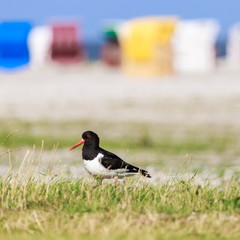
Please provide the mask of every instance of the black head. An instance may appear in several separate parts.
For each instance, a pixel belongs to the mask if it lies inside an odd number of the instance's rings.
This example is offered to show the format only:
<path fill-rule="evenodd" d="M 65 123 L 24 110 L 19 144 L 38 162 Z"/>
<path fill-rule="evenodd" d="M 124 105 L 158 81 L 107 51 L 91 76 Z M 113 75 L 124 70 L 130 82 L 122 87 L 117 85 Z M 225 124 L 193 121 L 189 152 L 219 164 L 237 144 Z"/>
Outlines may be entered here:
<path fill-rule="evenodd" d="M 98 148 L 99 146 L 99 138 L 97 134 L 91 131 L 85 131 L 82 135 L 82 140 L 77 143 L 72 147 L 68 150 L 73 150 L 75 148 L 81 145 L 81 144 L 85 144 L 83 145 L 89 147 Z"/>
<path fill-rule="evenodd" d="M 82 136 L 82 140 L 83 139 L 86 141 L 91 138 L 99 139 L 98 135 L 95 133 L 89 130 L 90 131 L 87 131 L 83 132 Z"/>

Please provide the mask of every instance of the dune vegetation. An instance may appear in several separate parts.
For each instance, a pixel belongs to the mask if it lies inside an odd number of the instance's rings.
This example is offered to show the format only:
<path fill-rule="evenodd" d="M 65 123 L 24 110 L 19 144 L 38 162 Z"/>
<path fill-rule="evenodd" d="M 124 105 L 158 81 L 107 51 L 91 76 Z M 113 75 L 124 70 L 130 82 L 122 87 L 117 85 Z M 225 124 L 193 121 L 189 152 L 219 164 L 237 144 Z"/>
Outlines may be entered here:
<path fill-rule="evenodd" d="M 100 123 L 96 126 L 86 122 L 81 122 L 80 127 L 75 123 L 71 123 L 71 128 L 78 127 L 78 131 L 68 132 L 70 124 L 39 122 L 33 124 L 26 122 L 13 120 L 3 122 L 0 134 L 1 151 L 0 156 L 1 165 L 8 165 L 8 171 L 0 176 L 0 239 L 9 240 L 18 239 L 22 240 L 39 239 L 51 240 L 56 239 L 64 240 L 71 239 L 120 239 L 165 239 L 177 239 L 196 240 L 209 239 L 223 240 L 227 239 L 240 240 L 240 194 L 239 173 L 234 173 L 226 180 L 220 172 L 236 165 L 235 161 L 224 162 L 225 156 L 238 157 L 239 149 L 238 132 L 233 129 L 225 128 L 209 127 L 207 132 L 193 126 L 175 128 L 173 132 L 171 126 L 153 129 L 146 124 L 127 123 L 123 126 L 117 126 L 125 129 L 122 134 L 112 133 L 111 137 L 103 136 L 102 144 L 105 148 L 117 151 L 126 148 L 131 150 L 130 155 L 134 155 L 137 151 L 139 156 L 146 153 L 155 155 L 153 162 L 145 162 L 139 158 L 133 163 L 157 166 L 161 163 L 167 167 L 168 163 L 158 162 L 158 158 L 166 158 L 166 162 L 172 158 L 174 163 L 176 156 L 192 153 L 197 161 L 212 154 L 220 160 L 221 164 L 216 164 L 205 161 L 202 165 L 206 168 L 215 168 L 219 171 L 220 184 L 214 185 L 206 177 L 200 185 L 195 179 L 197 172 L 184 177 L 173 175 L 170 180 L 153 182 L 140 177 L 126 179 L 123 184 L 105 181 L 102 185 L 98 185 L 93 181 L 80 176 L 76 178 L 65 174 L 49 163 L 41 160 L 41 155 L 53 148 L 64 152 L 80 138 L 82 130 L 91 129 L 101 129 L 107 124 L 109 130 L 116 128 L 116 124 Z M 17 163 L 14 162 L 19 149 L 29 152 Z M 33 145 L 38 154 L 34 154 L 27 149 L 32 149 Z M 185 173 L 190 169 L 180 169 Z M 44 139 L 44 150 L 42 143 Z"/>

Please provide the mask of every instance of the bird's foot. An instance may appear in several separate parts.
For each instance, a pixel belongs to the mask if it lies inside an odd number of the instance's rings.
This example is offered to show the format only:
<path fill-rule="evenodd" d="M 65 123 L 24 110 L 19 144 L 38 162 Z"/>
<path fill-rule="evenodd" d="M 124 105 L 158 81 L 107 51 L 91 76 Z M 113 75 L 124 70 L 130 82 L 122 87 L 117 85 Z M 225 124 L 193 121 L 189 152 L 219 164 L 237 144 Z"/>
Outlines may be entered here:
<path fill-rule="evenodd" d="M 114 180 L 117 185 L 120 185 L 122 183 L 122 179 L 121 181 L 118 177 L 114 177 Z"/>
<path fill-rule="evenodd" d="M 95 185 L 92 187 L 94 189 L 101 186 L 102 184 L 103 183 L 99 183 Z"/>
<path fill-rule="evenodd" d="M 102 183 L 103 179 L 101 178 L 96 178 L 96 180 L 97 184 L 92 187 L 95 188 L 96 188 L 102 185 Z"/>

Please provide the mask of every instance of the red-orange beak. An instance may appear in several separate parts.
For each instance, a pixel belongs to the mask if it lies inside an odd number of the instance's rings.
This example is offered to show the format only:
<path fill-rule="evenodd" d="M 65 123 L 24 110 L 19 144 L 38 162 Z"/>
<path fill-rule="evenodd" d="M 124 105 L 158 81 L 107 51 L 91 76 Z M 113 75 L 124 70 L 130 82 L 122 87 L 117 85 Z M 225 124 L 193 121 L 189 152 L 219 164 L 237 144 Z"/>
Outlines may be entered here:
<path fill-rule="evenodd" d="M 86 141 L 83 139 L 77 143 L 72 147 L 69 149 L 69 151 L 74 149 L 84 143 Z"/>

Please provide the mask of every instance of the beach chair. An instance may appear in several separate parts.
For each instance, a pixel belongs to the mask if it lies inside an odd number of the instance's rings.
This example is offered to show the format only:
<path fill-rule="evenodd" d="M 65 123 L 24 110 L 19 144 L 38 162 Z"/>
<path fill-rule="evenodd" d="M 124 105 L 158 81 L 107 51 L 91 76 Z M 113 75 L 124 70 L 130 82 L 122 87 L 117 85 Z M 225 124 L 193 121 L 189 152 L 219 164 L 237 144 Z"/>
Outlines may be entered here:
<path fill-rule="evenodd" d="M 228 37 L 226 47 L 226 54 L 227 52 L 226 58 L 228 66 L 231 70 L 240 70 L 240 22 L 238 22 L 233 25 L 230 28 L 228 32 Z"/>
<path fill-rule="evenodd" d="M 27 41 L 29 33 L 31 28 L 31 24 L 27 22 L 3 22 L 1 23 L 0 24 L 0 68 L 7 69 L 11 69 L 25 65 L 29 62 L 29 53 Z"/>
<path fill-rule="evenodd" d="M 173 63 L 176 73 L 206 73 L 214 71 L 216 68 L 216 43 L 218 35 L 220 28 L 219 24 L 216 20 L 212 19 L 195 19 L 191 20 L 183 20 L 177 24 L 172 43 L 173 45 L 174 61 Z"/>
<path fill-rule="evenodd" d="M 47 26 L 39 26 L 32 29 L 29 35 L 28 41 L 30 56 L 30 66 L 35 69 L 38 68 L 42 66 L 49 60 L 50 48 L 52 41 L 52 34 L 51 27 Z"/>
<path fill-rule="evenodd" d="M 116 67 L 120 66 L 121 62 L 121 56 L 120 45 L 119 41 L 118 30 L 122 23 L 122 21 L 118 20 L 113 20 L 109 19 L 111 20 L 106 20 L 102 28 L 102 33 L 104 40 L 104 44 L 102 45 L 100 54 L 102 62 L 111 67 Z"/>
<path fill-rule="evenodd" d="M 85 54 L 82 43 L 81 44 L 79 35 L 78 31 L 78 28 L 76 24 L 54 24 L 56 25 L 52 25 L 52 37 L 53 37 L 50 51 L 51 57 L 52 60 L 59 63 L 68 64 L 77 63 L 85 59 Z"/>
<path fill-rule="evenodd" d="M 172 35 L 174 31 L 177 20 L 177 17 L 172 16 L 168 16 L 160 17 L 162 16 L 156 17 L 148 17 L 133 19 L 124 23 L 121 28 L 120 33 L 121 50 L 122 60 L 122 68 L 123 72 L 129 75 L 144 76 L 158 76 L 165 75 L 173 73 L 172 60 L 172 52 L 171 43 Z"/>

